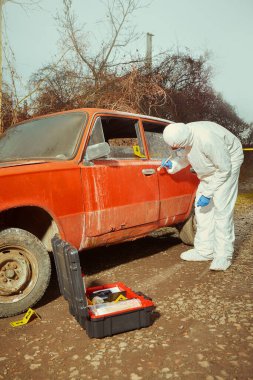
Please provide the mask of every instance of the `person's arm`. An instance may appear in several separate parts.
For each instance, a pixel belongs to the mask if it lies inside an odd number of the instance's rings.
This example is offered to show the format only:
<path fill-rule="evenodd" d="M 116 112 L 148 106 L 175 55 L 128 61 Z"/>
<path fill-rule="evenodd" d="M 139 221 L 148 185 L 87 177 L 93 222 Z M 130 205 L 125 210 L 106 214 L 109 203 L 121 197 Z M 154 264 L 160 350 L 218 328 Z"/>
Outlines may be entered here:
<path fill-rule="evenodd" d="M 176 151 L 174 151 L 174 157 L 170 160 L 172 164 L 172 165 L 171 169 L 166 168 L 167 172 L 170 174 L 174 174 L 178 172 L 183 169 L 189 165 L 189 162 L 187 157 L 187 153 L 185 149 L 179 149 Z"/>
<path fill-rule="evenodd" d="M 210 182 L 202 181 L 203 195 L 208 198 L 212 198 L 214 194 L 223 183 L 229 178 L 231 171 L 231 157 L 226 145 L 222 139 L 215 135 L 216 138 L 211 141 L 204 144 L 204 153 L 210 160 L 213 164 L 215 166 L 216 170 L 214 174 L 211 178 Z"/>

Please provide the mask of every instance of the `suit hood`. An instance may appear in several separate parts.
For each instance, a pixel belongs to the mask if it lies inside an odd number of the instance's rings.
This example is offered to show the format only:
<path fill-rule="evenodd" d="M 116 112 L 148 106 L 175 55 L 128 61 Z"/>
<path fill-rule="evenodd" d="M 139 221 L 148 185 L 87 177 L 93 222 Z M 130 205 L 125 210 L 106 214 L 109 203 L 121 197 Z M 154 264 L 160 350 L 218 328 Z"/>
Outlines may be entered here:
<path fill-rule="evenodd" d="M 187 124 L 181 123 L 176 123 L 168 125 L 164 130 L 163 133 L 163 137 L 165 142 L 172 147 L 183 147 L 192 146 L 193 142 L 193 136 L 192 132 L 190 128 Z"/>

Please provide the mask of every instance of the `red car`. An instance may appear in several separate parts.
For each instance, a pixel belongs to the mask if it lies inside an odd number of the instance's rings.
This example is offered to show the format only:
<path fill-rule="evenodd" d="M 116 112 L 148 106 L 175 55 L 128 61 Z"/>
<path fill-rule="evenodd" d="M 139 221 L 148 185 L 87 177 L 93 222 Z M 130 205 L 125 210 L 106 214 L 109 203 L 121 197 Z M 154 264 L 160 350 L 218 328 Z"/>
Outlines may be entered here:
<path fill-rule="evenodd" d="M 65 240 L 81 250 L 139 238 L 157 229 L 167 226 L 177 226 L 180 231 L 180 236 L 185 243 L 192 243 L 194 232 L 191 213 L 198 180 L 188 167 L 177 174 L 171 176 L 163 169 L 157 171 L 162 159 L 171 153 L 167 145 L 163 142 L 162 133 L 165 126 L 171 123 L 167 120 L 147 116 L 100 109 L 79 109 L 31 119 L 9 128 L 0 140 L 0 195 L 1 199 L 0 220 L 0 316 L 10 316 L 25 311 L 42 297 L 49 283 L 51 271 L 49 253 L 51 249 L 51 238 L 57 233 Z"/>

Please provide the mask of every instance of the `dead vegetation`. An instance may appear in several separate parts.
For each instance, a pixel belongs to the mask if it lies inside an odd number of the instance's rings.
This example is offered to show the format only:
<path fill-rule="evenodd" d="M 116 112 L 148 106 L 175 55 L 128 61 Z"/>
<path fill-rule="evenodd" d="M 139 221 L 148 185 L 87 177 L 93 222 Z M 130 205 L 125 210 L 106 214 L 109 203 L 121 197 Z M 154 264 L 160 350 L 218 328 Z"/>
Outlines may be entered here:
<path fill-rule="evenodd" d="M 10 64 L 12 83 L 4 87 L 2 120 L 5 129 L 14 123 L 34 116 L 76 108 L 87 107 L 97 107 L 134 112 L 185 122 L 200 120 L 210 120 L 218 122 L 237 134 L 248 128 L 247 124 L 239 117 L 233 107 L 224 100 L 221 95 L 216 93 L 211 85 L 212 71 L 209 62 L 209 55 L 205 53 L 195 58 L 190 51 L 164 52 L 153 58 L 152 68 L 148 66 L 146 60 L 137 53 L 131 54 L 131 43 L 139 37 L 131 23 L 135 14 L 143 3 L 137 0 L 115 0 L 107 2 L 107 14 L 106 20 L 103 24 L 105 31 L 103 38 L 99 41 L 80 23 L 72 8 L 72 0 L 63 0 L 63 11 L 57 15 L 58 24 L 61 37 L 59 58 L 52 62 L 42 67 L 31 77 L 27 91 L 27 95 L 17 101 L 15 86 L 15 69 Z M 130 53 L 126 53 L 126 47 L 130 47 Z M 247 139 L 249 143 L 252 139 L 251 134 Z"/>

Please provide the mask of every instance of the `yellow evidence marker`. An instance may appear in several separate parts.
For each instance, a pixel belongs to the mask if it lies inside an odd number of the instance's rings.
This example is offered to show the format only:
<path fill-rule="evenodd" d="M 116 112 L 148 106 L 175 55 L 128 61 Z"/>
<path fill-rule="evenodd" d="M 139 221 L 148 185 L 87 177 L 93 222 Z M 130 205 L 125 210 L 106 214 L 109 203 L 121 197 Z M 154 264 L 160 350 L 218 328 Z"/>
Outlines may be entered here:
<path fill-rule="evenodd" d="M 135 155 L 141 158 L 146 158 L 146 156 L 142 154 L 140 150 L 140 146 L 138 145 L 133 145 L 133 150 Z"/>
<path fill-rule="evenodd" d="M 20 320 L 14 322 L 10 322 L 10 324 L 12 327 L 16 327 L 27 324 L 32 316 L 34 315 L 40 319 L 41 319 L 41 318 L 37 312 L 30 308 L 29 308 L 24 317 Z"/>
<path fill-rule="evenodd" d="M 126 298 L 125 296 L 121 294 L 121 296 L 120 294 L 114 302 L 115 302 L 115 303 L 119 301 L 122 301 L 127 300 L 127 296 Z"/>

